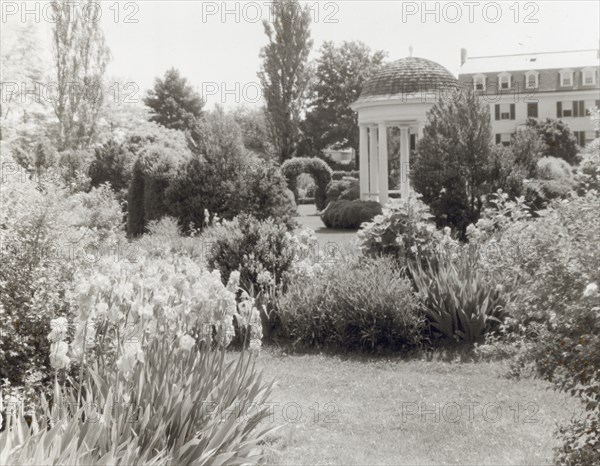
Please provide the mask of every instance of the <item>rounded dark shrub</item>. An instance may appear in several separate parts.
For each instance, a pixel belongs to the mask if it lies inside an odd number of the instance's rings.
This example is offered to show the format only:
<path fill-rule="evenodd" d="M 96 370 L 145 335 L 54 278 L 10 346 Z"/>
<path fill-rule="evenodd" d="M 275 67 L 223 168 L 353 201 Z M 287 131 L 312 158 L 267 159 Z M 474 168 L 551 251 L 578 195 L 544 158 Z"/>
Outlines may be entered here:
<path fill-rule="evenodd" d="M 340 180 L 332 180 L 327 187 L 327 203 L 342 199 L 349 200 L 360 199 L 360 194 L 359 181 L 355 178 L 347 177 Z"/>
<path fill-rule="evenodd" d="M 382 214 L 382 207 L 377 201 L 347 200 L 339 200 L 330 203 L 321 216 L 323 223 L 329 228 L 352 229 L 356 229 L 360 228 L 361 224 L 365 222 L 370 222 L 377 215 Z"/>

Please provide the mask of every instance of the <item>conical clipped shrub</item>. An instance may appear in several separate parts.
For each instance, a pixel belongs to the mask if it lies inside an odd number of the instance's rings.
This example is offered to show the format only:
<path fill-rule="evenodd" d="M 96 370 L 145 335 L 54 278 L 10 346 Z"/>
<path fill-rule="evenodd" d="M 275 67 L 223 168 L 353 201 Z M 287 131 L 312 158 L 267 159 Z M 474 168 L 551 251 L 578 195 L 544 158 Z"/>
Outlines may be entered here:
<path fill-rule="evenodd" d="M 141 160 L 138 159 L 135 164 L 133 170 L 133 175 L 129 186 L 128 195 L 127 233 L 129 237 L 136 237 L 142 235 L 144 230 L 145 212 L 144 206 L 145 176 Z"/>

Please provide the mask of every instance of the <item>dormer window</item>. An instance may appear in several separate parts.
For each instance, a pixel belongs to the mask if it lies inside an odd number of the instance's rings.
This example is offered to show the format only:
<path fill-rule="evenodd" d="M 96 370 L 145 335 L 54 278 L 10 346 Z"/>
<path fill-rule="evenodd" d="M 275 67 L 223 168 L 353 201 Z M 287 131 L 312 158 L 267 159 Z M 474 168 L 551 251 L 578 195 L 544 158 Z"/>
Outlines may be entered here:
<path fill-rule="evenodd" d="M 560 83 L 561 87 L 572 87 L 573 85 L 573 70 L 569 69 L 565 69 L 560 71 Z"/>
<path fill-rule="evenodd" d="M 584 68 L 582 72 L 582 79 L 583 85 L 596 85 L 597 82 L 596 75 L 597 70 L 593 68 Z"/>
<path fill-rule="evenodd" d="M 499 88 L 502 89 L 510 89 L 511 87 L 511 75 L 508 73 L 503 72 L 498 75 L 499 84 Z"/>
<path fill-rule="evenodd" d="M 486 86 L 486 79 L 485 75 L 480 74 L 474 76 L 474 89 L 484 91 Z"/>
<path fill-rule="evenodd" d="M 527 71 L 529 72 L 525 73 L 525 78 L 526 88 L 530 89 L 534 89 L 539 87 L 539 73 L 535 71 Z"/>

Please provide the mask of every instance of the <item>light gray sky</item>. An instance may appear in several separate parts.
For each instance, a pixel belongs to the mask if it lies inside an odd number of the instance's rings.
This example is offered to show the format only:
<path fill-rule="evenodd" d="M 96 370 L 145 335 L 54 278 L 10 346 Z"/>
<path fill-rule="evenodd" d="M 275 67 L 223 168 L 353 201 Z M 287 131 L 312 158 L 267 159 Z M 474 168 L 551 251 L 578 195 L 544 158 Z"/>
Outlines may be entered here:
<path fill-rule="evenodd" d="M 314 42 L 312 57 L 324 41 L 361 40 L 372 48 L 387 50 L 389 61 L 408 56 L 410 44 L 414 50 L 413 55 L 437 61 L 457 76 L 460 64 L 460 47 L 466 48 L 471 56 L 599 48 L 599 1 L 528 1 L 417 2 L 357 0 L 337 1 L 301 2 L 310 5 L 313 14 L 312 35 Z M 113 58 L 108 70 L 109 75 L 133 80 L 140 88 L 140 97 L 168 67 L 177 67 L 198 89 L 215 93 L 206 97 L 210 107 L 219 101 L 228 106 L 245 99 L 249 104 L 256 100 L 260 48 L 266 44 L 266 38 L 259 16 L 267 18 L 270 12 L 267 0 L 220 2 L 150 0 L 118 3 L 109 0 L 101 2 L 102 23 Z M 225 95 L 226 90 L 235 91 L 237 82 L 238 92 Z M 431 12 L 422 17 L 424 8 Z M 133 24 L 125 19 L 138 21 Z"/>

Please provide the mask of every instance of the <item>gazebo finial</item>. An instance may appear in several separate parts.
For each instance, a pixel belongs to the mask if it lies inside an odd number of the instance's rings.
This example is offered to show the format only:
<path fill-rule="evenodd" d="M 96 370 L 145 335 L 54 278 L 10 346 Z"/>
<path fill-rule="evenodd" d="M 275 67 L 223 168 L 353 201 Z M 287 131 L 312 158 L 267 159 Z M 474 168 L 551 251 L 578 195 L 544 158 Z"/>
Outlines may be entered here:
<path fill-rule="evenodd" d="M 413 55 L 413 46 L 411 45 L 409 45 L 409 57 L 412 57 Z"/>

